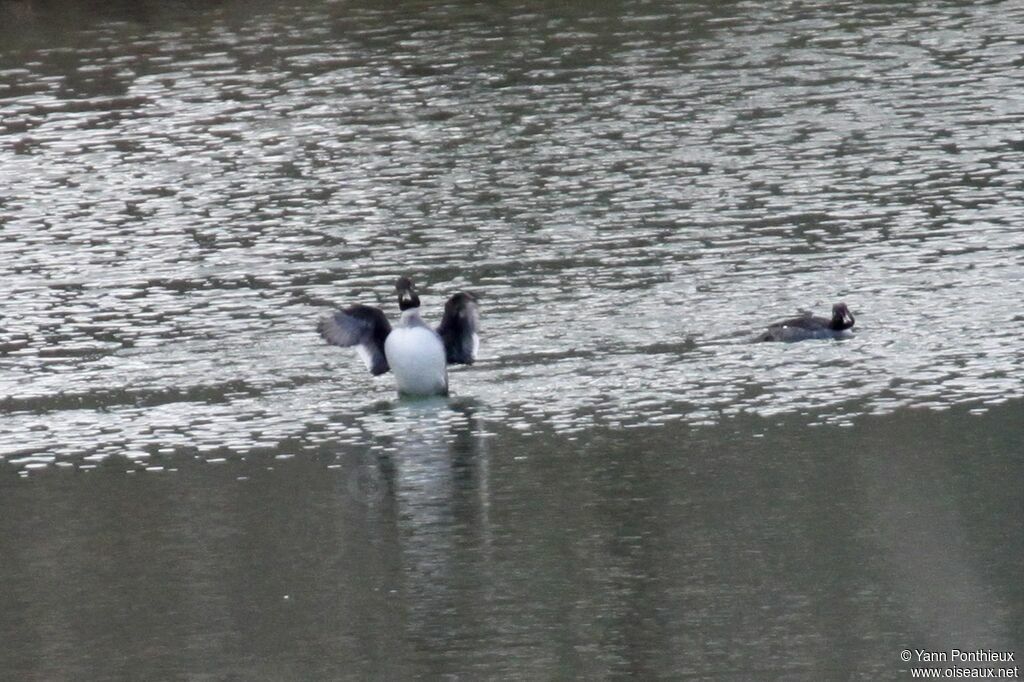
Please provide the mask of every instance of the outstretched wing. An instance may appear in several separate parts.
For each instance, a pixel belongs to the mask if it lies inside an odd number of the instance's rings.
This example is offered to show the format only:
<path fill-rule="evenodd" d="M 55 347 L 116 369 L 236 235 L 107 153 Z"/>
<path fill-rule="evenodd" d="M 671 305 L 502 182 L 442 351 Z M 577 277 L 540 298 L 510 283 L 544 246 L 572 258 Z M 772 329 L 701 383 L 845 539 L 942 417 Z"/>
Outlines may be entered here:
<path fill-rule="evenodd" d="M 370 372 L 374 375 L 384 374 L 390 370 L 384 351 L 384 343 L 391 330 L 391 326 L 385 315 L 379 308 L 359 304 L 334 313 L 321 319 L 318 324 L 318 331 L 329 344 L 345 347 L 354 346 Z"/>
<path fill-rule="evenodd" d="M 479 345 L 478 329 L 479 325 L 479 312 L 476 297 L 471 293 L 461 292 L 455 294 L 446 302 L 443 318 L 436 331 L 442 339 L 445 349 L 447 364 L 473 364 Z"/>

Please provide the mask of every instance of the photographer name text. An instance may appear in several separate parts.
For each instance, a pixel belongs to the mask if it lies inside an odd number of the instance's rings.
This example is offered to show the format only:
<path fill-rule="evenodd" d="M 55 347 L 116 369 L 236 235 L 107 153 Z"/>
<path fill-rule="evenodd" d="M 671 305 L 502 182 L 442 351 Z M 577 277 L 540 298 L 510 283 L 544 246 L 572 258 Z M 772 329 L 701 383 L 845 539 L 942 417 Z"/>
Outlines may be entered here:
<path fill-rule="evenodd" d="M 1007 651 L 997 651 L 989 649 L 982 649 L 965 651 L 955 648 L 948 651 L 933 651 L 921 649 L 914 649 L 913 654 L 917 662 L 1015 662 L 1015 653 Z"/>

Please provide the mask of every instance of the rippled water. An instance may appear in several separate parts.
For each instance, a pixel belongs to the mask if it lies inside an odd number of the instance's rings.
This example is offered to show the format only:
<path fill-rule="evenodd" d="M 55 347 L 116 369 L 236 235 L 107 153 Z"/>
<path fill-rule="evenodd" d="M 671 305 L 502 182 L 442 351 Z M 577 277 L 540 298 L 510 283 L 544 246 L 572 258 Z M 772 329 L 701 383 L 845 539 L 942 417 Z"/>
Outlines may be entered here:
<path fill-rule="evenodd" d="M 751 3 L 728 15 L 701 6 L 647 5 L 623 22 L 611 12 L 535 12 L 515 5 L 487 14 L 448 4 L 409 11 L 315 4 L 244 19 L 214 11 L 190 25 L 97 22 L 52 48 L 10 37 L 3 57 L 4 247 L 4 407 L 16 454 L 51 462 L 158 448 L 225 449 L 236 454 L 289 442 L 301 450 L 325 435 L 372 438 L 377 431 L 365 407 L 390 396 L 391 384 L 362 375 L 353 357 L 317 343 L 312 323 L 328 302 L 391 302 L 394 273 L 411 272 L 426 283 L 428 310 L 454 289 L 470 286 L 486 300 L 484 360 L 452 381 L 459 394 L 475 396 L 495 420 L 547 420 L 562 428 L 675 419 L 709 421 L 745 410 L 765 414 L 820 408 L 842 419 L 852 398 L 878 412 L 898 405 L 998 401 L 1023 394 L 1016 301 L 1022 299 L 1023 100 L 1014 86 L 1021 50 L 998 8 L 773 11 Z M 841 297 L 858 312 L 860 335 L 853 343 L 750 347 L 740 337 L 799 307 L 822 309 Z"/>
<path fill-rule="evenodd" d="M 314 321 L 330 305 L 362 301 L 394 308 L 390 287 L 396 273 L 409 272 L 423 282 L 426 310 L 437 315 L 444 296 L 461 287 L 479 291 L 485 300 L 483 360 L 451 381 L 491 419 L 570 430 L 598 423 L 710 422 L 745 411 L 766 415 L 806 410 L 838 420 L 906 405 L 988 404 L 1024 395 L 1018 302 L 1023 298 L 1024 101 L 1016 84 L 1023 51 L 1005 16 L 1016 5 L 831 7 L 646 3 L 620 17 L 614 4 L 588 10 L 508 5 L 490 11 L 458 5 L 411 5 L 400 11 L 372 4 L 312 3 L 244 16 L 224 9 L 148 22 L 93 21 L 54 40 L 38 17 L 21 30 L 9 26 L 0 63 L 4 303 L 2 386 L 7 461 L 64 463 L 122 453 L 141 458 L 169 448 L 242 455 L 257 449 L 307 450 L 324 439 L 370 443 L 383 426 L 369 406 L 392 397 L 392 381 L 364 376 L 355 355 L 319 344 Z M 801 307 L 821 311 L 841 298 L 857 313 L 859 337 L 850 343 L 754 347 L 743 342 L 760 327 Z"/>
<path fill-rule="evenodd" d="M 455 453 L 472 453 L 475 513 L 486 513 L 490 452 L 525 458 L 633 428 L 672 463 L 672 444 L 708 428 L 730 453 L 733 423 L 785 424 L 798 451 L 808 424 L 831 430 L 907 414 L 906 408 L 974 414 L 983 433 L 987 410 L 1000 409 L 999 428 L 1011 430 L 1024 393 L 1020 300 L 1024 299 L 1024 38 L 1020 3 L 861 3 L 665 2 L 541 3 L 311 2 L 243 4 L 68 4 L 0 0 L 0 258 L 4 304 L 0 310 L 0 463 L 23 477 L 58 469 L 177 470 L 186 482 L 194 466 L 227 461 L 253 464 L 224 475 L 232 481 L 296 458 L 288 480 L 304 486 L 310 461 L 347 472 L 345 485 L 458 492 L 434 467 Z M 355 354 L 323 344 L 314 331 L 317 318 L 333 307 L 363 301 L 396 313 L 391 286 L 402 272 L 418 280 L 427 318 L 438 320 L 444 298 L 458 289 L 477 291 L 484 303 L 481 360 L 453 371 L 451 401 L 398 402 L 391 376 L 370 377 Z M 847 301 L 858 320 L 853 341 L 751 345 L 756 331 L 805 307 L 822 315 L 837 300 Z M 352 466 L 368 453 L 399 459 L 394 477 Z M 449 518 L 426 502 L 425 528 Z M 666 663 L 655 671 L 723 672 Z M 428 565 L 439 548 L 423 546 Z"/>

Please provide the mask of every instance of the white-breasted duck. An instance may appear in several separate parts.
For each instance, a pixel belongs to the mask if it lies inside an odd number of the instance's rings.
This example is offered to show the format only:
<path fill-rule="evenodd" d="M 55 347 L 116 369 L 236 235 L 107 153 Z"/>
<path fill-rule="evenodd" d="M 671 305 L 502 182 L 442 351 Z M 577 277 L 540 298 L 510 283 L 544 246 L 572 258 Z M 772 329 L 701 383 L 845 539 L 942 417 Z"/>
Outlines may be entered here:
<path fill-rule="evenodd" d="M 447 364 L 473 364 L 479 345 L 479 314 L 476 295 L 464 292 L 455 293 L 446 302 L 442 319 L 435 331 L 420 318 L 420 301 L 412 280 L 404 276 L 397 279 L 396 288 L 401 316 L 399 323 L 393 328 L 382 310 L 376 307 L 358 304 L 324 317 L 319 321 L 318 331 L 329 344 L 345 347 L 354 347 L 374 376 L 390 371 L 394 374 L 399 393 L 411 395 L 448 395 Z"/>

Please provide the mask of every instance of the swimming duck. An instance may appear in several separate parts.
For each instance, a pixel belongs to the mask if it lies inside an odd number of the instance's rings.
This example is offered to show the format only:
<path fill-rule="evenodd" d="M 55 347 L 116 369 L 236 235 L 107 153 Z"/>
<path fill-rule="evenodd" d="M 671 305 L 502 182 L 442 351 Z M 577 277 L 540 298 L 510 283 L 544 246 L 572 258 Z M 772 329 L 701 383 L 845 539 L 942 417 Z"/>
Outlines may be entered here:
<path fill-rule="evenodd" d="M 775 323 L 769 326 L 767 331 L 757 337 L 754 341 L 782 341 L 789 342 L 810 339 L 842 339 L 853 337 L 851 330 L 856 320 L 845 303 L 840 302 L 833 305 L 831 319 L 813 316 L 808 312 L 801 317 L 793 318 Z"/>
<path fill-rule="evenodd" d="M 321 319 L 317 330 L 328 343 L 344 347 L 354 347 L 373 376 L 391 371 L 395 376 L 399 393 L 411 395 L 448 395 L 447 364 L 473 364 L 479 345 L 479 315 L 476 296 L 465 292 L 456 293 L 446 302 L 442 319 L 435 331 L 420 318 L 420 301 L 411 278 L 403 276 L 398 279 L 395 287 L 402 318 L 393 329 L 382 309 L 372 306 L 357 304 Z"/>

